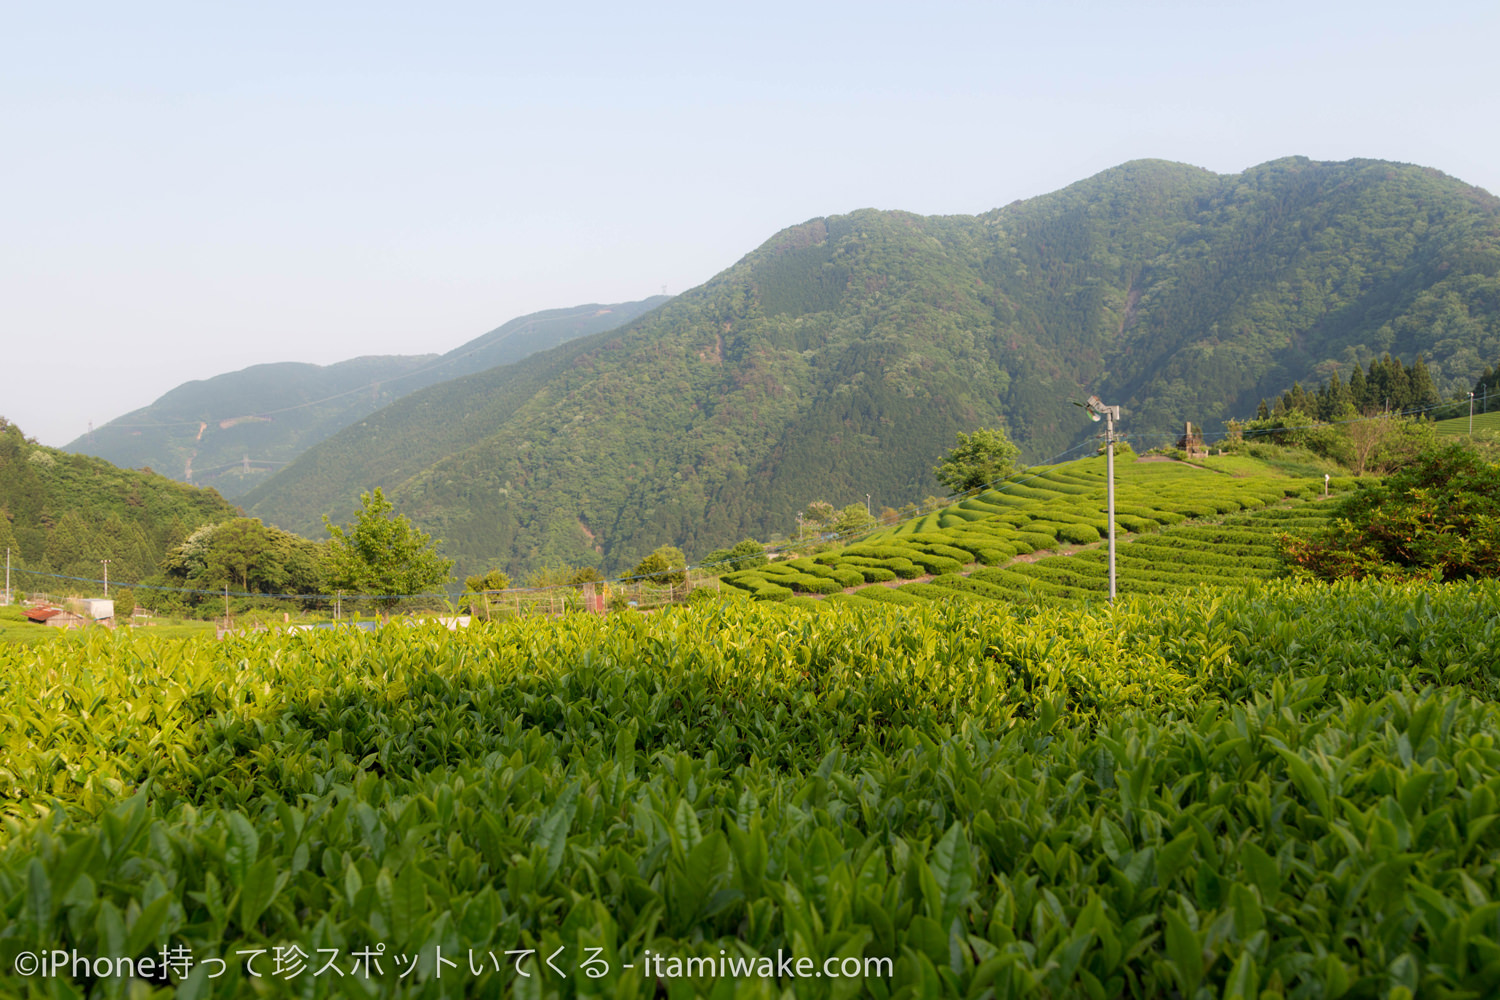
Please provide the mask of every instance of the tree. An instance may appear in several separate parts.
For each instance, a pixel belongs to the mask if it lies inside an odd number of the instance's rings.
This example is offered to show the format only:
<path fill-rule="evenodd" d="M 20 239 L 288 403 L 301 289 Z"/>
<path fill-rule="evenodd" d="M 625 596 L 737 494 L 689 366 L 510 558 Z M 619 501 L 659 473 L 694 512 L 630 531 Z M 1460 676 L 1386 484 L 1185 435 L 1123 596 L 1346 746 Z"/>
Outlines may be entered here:
<path fill-rule="evenodd" d="M 865 504 L 860 502 L 854 502 L 841 510 L 833 528 L 843 539 L 859 533 L 875 526 L 875 520 L 870 514 Z"/>
<path fill-rule="evenodd" d="M 1432 382 L 1430 373 L 1420 353 L 1413 364 L 1408 370 L 1408 378 L 1410 394 L 1408 405 L 1415 407 L 1427 407 L 1439 402 L 1439 396 Z"/>
<path fill-rule="evenodd" d="M 1350 394 L 1356 409 L 1360 414 L 1367 414 L 1372 411 L 1375 406 L 1374 395 L 1363 370 L 1357 362 L 1352 369 L 1349 381 Z"/>
<path fill-rule="evenodd" d="M 651 583 L 660 586 L 679 586 L 686 581 L 686 558 L 680 549 L 665 545 L 658 548 L 640 562 L 633 570 L 631 576 L 638 581 Z"/>
<path fill-rule="evenodd" d="M 511 582 L 507 574 L 497 569 L 484 574 L 478 574 L 465 577 L 465 591 L 461 597 L 461 605 L 471 614 L 483 613 L 486 618 L 491 618 L 491 610 L 488 597 L 490 593 L 509 589 Z"/>
<path fill-rule="evenodd" d="M 746 538 L 732 547 L 729 551 L 731 555 L 735 560 L 735 568 L 742 570 L 768 565 L 769 560 L 766 555 L 764 545 L 752 538 Z"/>
<path fill-rule="evenodd" d="M 209 589 L 217 591 L 226 586 L 247 594 L 317 594 L 323 592 L 324 546 L 247 517 L 199 527 L 166 553 L 159 565 L 164 578 L 170 585 L 195 590 Z M 205 595 L 189 593 L 182 597 L 188 605 L 217 602 L 203 600 Z"/>
<path fill-rule="evenodd" d="M 835 507 L 826 501 L 820 500 L 809 504 L 804 513 L 804 522 L 819 528 L 828 528 L 837 520 L 838 513 Z"/>
<path fill-rule="evenodd" d="M 957 436 L 958 445 L 933 471 L 938 481 L 954 493 L 963 493 L 979 489 L 1005 477 L 1014 470 L 1014 462 L 1020 452 L 1002 429 L 979 428 L 971 436 L 960 431 Z"/>
<path fill-rule="evenodd" d="M 1434 444 L 1434 435 L 1429 425 L 1387 414 L 1378 414 L 1364 419 L 1350 420 L 1342 425 L 1342 434 L 1347 443 L 1348 453 L 1344 461 L 1359 477 L 1367 472 L 1385 473 L 1399 466 Z"/>
<path fill-rule="evenodd" d="M 749 569 L 769 564 L 764 545 L 748 537 L 729 549 L 717 549 L 710 552 L 703 560 L 704 568 L 721 575 L 731 572 Z"/>
<path fill-rule="evenodd" d="M 250 580 L 251 572 L 267 553 L 269 546 L 266 530 L 258 519 L 240 518 L 219 525 L 213 532 L 204 558 L 209 578 L 214 582 L 230 584 L 248 592 L 251 586 Z"/>
<path fill-rule="evenodd" d="M 117 626 L 126 625 L 130 623 L 136 603 L 135 592 L 130 588 L 118 588 L 112 591 L 111 596 L 114 602 L 114 619 Z"/>
<path fill-rule="evenodd" d="M 387 614 L 399 604 L 403 597 L 418 594 L 447 581 L 453 561 L 440 556 L 435 548 L 442 543 L 417 529 L 404 515 L 393 515 L 394 506 L 378 487 L 371 493 L 361 494 L 361 507 L 348 531 L 333 524 L 325 514 L 323 519 L 330 536 L 328 563 L 328 584 L 334 589 L 373 597 L 377 606 Z"/>
<path fill-rule="evenodd" d="M 485 592 L 502 591 L 510 588 L 510 580 L 507 574 L 497 569 L 484 574 L 471 575 L 465 578 L 465 587 L 467 591 L 477 594 Z"/>

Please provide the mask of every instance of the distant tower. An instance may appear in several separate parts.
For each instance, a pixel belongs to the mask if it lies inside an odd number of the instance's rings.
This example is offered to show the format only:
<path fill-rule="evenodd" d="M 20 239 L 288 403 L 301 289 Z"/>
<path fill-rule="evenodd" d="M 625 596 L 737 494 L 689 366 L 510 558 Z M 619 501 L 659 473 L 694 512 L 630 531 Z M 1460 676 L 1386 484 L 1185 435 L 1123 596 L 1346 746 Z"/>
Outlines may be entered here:
<path fill-rule="evenodd" d="M 247 453 L 243 456 L 243 472 L 247 474 L 250 472 L 250 460 Z"/>
<path fill-rule="evenodd" d="M 88 423 L 88 439 L 91 444 L 94 442 L 94 426 L 91 418 Z"/>

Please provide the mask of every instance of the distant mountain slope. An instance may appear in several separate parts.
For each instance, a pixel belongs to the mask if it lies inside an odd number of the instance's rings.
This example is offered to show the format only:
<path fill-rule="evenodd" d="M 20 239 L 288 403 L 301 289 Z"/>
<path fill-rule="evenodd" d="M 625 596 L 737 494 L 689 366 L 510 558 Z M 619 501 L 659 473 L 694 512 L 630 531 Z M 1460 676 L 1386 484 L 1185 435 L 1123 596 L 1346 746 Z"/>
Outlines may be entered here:
<path fill-rule="evenodd" d="M 1324 164 L 1293 157 L 1229 176 L 1162 161 L 1131 162 L 1060 191 L 978 216 L 933 217 L 866 210 L 788 228 L 706 284 L 615 331 L 568 343 L 522 362 L 413 394 L 332 437 L 244 498 L 255 514 L 297 531 L 316 532 L 321 514 L 346 517 L 361 490 L 381 485 L 425 528 L 446 539 L 462 570 L 496 564 L 515 574 L 549 563 L 591 563 L 619 571 L 664 541 L 682 545 L 694 556 L 741 538 L 794 530 L 794 514 L 813 499 L 895 506 L 939 490 L 930 470 L 960 431 L 1005 421 L 1029 461 L 1047 460 L 1095 432 L 1072 403 L 1092 391 L 1124 406 L 1123 430 L 1144 446 L 1170 439 L 1185 420 L 1208 424 L 1253 412 L 1260 397 L 1384 351 L 1425 358 L 1440 392 L 1462 391 L 1500 350 L 1500 201 L 1430 169 L 1375 161 Z"/>
<path fill-rule="evenodd" d="M 71 454 L 26 440 L 20 429 L 0 418 L 0 559 L 5 548 L 11 549 L 13 569 L 30 571 L 16 580 L 20 589 L 44 589 L 55 593 L 90 592 L 90 586 L 30 574 L 45 573 L 98 580 L 104 572 L 100 560 L 110 559 L 110 579 L 120 585 L 154 575 L 165 552 L 199 526 L 235 517 L 237 510 L 213 490 L 193 487 L 152 473 L 118 468 L 99 458 Z"/>
<path fill-rule="evenodd" d="M 97 455 L 123 467 L 149 467 L 179 479 L 218 488 L 226 497 L 237 498 L 305 450 L 348 424 L 422 387 L 517 360 L 572 339 L 613 328 L 668 300 L 664 295 L 636 302 L 555 309 L 517 318 L 442 355 L 369 356 L 325 366 L 300 363 L 263 364 L 179 386 L 146 407 L 120 417 L 65 446 L 69 451 Z"/>

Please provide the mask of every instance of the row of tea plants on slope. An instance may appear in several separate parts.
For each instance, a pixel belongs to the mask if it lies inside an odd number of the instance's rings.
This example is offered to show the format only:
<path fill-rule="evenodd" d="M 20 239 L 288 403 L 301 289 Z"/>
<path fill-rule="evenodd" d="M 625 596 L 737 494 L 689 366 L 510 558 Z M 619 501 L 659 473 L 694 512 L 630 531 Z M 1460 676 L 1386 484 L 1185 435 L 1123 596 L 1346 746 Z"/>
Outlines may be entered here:
<path fill-rule="evenodd" d="M 726 574 L 723 582 L 759 600 L 797 600 L 796 595 L 831 595 L 856 587 L 859 599 L 905 604 L 941 597 L 1062 600 L 1108 591 L 1096 561 L 1103 555 L 1083 554 L 1079 563 L 1047 557 L 1032 563 L 1032 554 L 1098 544 L 1108 536 L 1103 462 L 1091 459 L 1043 469 L 934 513 L 835 550 Z M 1273 505 L 1322 496 L 1324 480 L 1225 475 L 1174 462 L 1138 462 L 1120 466 L 1116 508 L 1117 532 L 1144 535 L 1144 545 L 1121 560 L 1121 577 L 1139 592 L 1155 592 L 1200 584 L 1271 578 L 1281 566 L 1279 533 L 1320 524 L 1323 513 L 1314 504 L 1301 504 L 1291 516 Z M 1235 532 L 1218 524 L 1226 515 L 1234 515 Z M 936 577 L 930 583 L 896 584 L 926 576 Z M 1333 489 L 1348 490 L 1352 481 L 1338 480 Z M 1196 574 L 1182 572 L 1189 564 L 1203 568 Z"/>

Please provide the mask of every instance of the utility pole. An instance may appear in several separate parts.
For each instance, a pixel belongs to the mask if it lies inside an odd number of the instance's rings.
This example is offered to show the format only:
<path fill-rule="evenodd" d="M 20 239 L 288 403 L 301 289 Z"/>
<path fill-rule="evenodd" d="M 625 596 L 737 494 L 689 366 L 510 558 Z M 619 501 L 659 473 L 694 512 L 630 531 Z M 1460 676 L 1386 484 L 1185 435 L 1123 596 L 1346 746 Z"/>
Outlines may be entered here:
<path fill-rule="evenodd" d="M 103 577 L 104 595 L 107 599 L 109 591 L 108 570 L 108 565 L 111 560 L 107 559 L 100 560 L 103 565 Z"/>
<path fill-rule="evenodd" d="M 867 493 L 866 502 L 867 516 L 872 517 L 871 502 L 871 494 Z"/>
<path fill-rule="evenodd" d="M 10 557 L 10 547 L 6 548 L 6 573 L 5 596 L 5 603 L 8 607 L 12 602 L 10 575 L 11 562 Z"/>
<path fill-rule="evenodd" d="M 1473 429 L 1474 397 L 1474 394 L 1471 390 L 1468 394 L 1469 398 L 1469 435 L 1472 439 Z"/>
<path fill-rule="evenodd" d="M 1120 406 L 1106 406 L 1097 395 L 1090 397 L 1086 405 L 1092 419 L 1096 422 L 1103 418 L 1106 422 L 1107 458 L 1107 507 L 1109 563 L 1109 600 L 1112 605 L 1116 597 L 1116 543 L 1114 469 L 1114 425 L 1120 414 Z"/>

